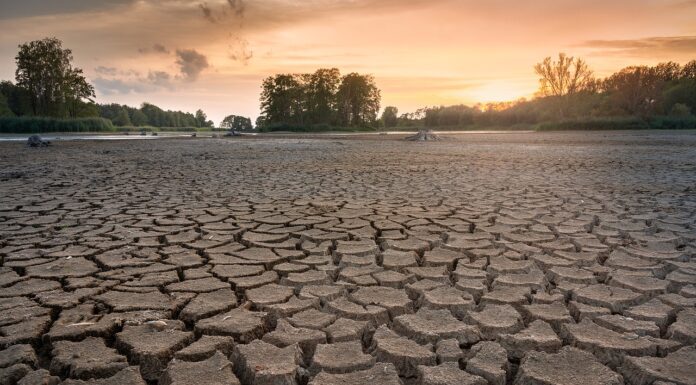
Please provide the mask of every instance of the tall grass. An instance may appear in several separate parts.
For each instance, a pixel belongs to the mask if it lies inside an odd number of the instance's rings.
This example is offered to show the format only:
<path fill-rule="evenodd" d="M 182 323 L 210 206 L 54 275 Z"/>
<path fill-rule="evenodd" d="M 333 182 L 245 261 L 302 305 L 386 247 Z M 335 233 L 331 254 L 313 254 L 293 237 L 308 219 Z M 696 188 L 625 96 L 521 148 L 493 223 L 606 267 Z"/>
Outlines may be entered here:
<path fill-rule="evenodd" d="M 164 127 L 142 126 L 116 126 L 115 130 L 119 132 L 140 132 L 144 131 L 151 132 L 199 132 L 222 131 L 228 131 L 228 129 L 221 128 L 203 127 Z"/>
<path fill-rule="evenodd" d="M 61 132 L 114 132 L 116 129 L 110 120 L 102 118 L 88 118 L 64 119 L 41 117 L 4 117 L 0 119 L 0 133 L 38 133 Z"/>
<path fill-rule="evenodd" d="M 260 132 L 311 132 L 309 133 L 318 132 L 365 132 L 376 131 L 376 128 L 366 127 L 350 127 L 334 126 L 325 124 L 305 125 L 286 124 L 273 124 L 259 129 Z"/>
<path fill-rule="evenodd" d="M 227 129 L 204 127 L 160 127 L 144 126 L 140 127 L 126 126 L 114 126 L 110 119 L 100 118 L 87 118 L 65 119 L 42 117 L 0 117 L 0 133 L 18 133 L 16 134 L 51 133 L 60 132 L 65 133 L 76 132 L 80 133 L 93 132 L 139 132 L 144 131 L 153 132 L 157 131 L 186 132 L 215 131 L 226 131 Z"/>
<path fill-rule="evenodd" d="M 542 123 L 537 126 L 537 131 L 588 130 L 629 130 L 652 129 L 696 129 L 696 117 L 684 117 L 658 116 L 645 119 L 630 116 L 628 117 L 618 117 L 586 118 Z"/>

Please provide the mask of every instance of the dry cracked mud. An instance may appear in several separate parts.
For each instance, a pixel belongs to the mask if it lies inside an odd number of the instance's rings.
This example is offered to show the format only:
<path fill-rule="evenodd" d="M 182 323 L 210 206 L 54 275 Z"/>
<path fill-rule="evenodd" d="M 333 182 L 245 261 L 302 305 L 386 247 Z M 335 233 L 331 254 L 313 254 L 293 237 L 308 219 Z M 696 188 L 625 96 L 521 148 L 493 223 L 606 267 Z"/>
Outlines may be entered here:
<path fill-rule="evenodd" d="M 448 135 L 444 141 L 412 143 L 381 136 L 272 136 L 252 138 L 58 142 L 50 148 L 32 149 L 13 143 L 0 144 L 0 168 L 21 177 L 0 179 L 0 384 L 173 384 L 312 385 L 599 384 L 696 384 L 696 134 L 689 132 L 528 133 Z"/>

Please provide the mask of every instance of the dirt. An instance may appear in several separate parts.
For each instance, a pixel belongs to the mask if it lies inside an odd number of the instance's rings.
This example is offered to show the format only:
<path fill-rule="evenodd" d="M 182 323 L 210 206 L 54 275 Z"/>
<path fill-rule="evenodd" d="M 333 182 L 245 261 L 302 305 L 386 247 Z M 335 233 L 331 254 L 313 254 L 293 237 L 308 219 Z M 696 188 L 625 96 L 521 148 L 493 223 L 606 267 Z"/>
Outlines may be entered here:
<path fill-rule="evenodd" d="M 694 317 L 696 305 L 696 132 L 627 131 L 579 133 L 449 133 L 438 141 L 403 141 L 405 135 L 261 135 L 253 137 L 100 141 L 55 141 L 50 147 L 30 148 L 21 143 L 0 143 L 0 175 L 13 175 L 0 180 L 0 383 L 95 384 L 185 384 L 209 378 L 211 383 L 272 384 L 567 384 L 694 384 Z"/>

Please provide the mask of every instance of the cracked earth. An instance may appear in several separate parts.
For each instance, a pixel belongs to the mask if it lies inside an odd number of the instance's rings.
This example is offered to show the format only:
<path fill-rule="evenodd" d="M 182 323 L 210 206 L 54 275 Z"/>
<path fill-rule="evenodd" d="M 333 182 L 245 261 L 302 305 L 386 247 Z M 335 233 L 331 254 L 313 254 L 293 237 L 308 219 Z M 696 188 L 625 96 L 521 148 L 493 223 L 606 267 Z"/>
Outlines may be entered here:
<path fill-rule="evenodd" d="M 662 385 L 696 383 L 696 136 L 692 133 L 628 133 L 488 134 L 454 135 L 438 143 L 408 143 L 384 137 L 213 139 L 162 139 L 147 141 L 59 142 L 46 149 L 29 149 L 20 144 L 0 144 L 0 384 L 162 384 L 324 385 L 599 384 Z"/>

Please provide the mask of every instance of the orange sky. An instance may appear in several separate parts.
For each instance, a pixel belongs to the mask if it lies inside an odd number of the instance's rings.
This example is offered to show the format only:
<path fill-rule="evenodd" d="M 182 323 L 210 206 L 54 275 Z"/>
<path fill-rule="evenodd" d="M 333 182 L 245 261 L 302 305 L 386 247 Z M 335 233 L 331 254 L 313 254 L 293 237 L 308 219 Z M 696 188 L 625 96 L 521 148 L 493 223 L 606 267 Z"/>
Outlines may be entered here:
<path fill-rule="evenodd" d="M 373 73 L 382 92 L 382 106 L 395 105 L 404 113 L 428 105 L 500 101 L 532 96 L 538 83 L 531 67 L 543 58 L 561 51 L 585 58 L 598 75 L 604 76 L 625 66 L 671 60 L 683 63 L 696 57 L 696 1 L 690 0 L 548 0 L 507 1 L 427 0 L 219 0 L 193 1 L 173 0 L 0 0 L 0 79 L 14 79 L 14 59 L 18 43 L 55 35 L 74 51 L 75 64 L 83 69 L 96 88 L 99 102 L 116 102 L 137 105 L 146 100 L 164 108 L 191 111 L 202 107 L 217 124 L 227 113 L 256 117 L 261 79 L 278 72 L 310 72 L 321 67 L 337 67 L 343 72 Z"/>

